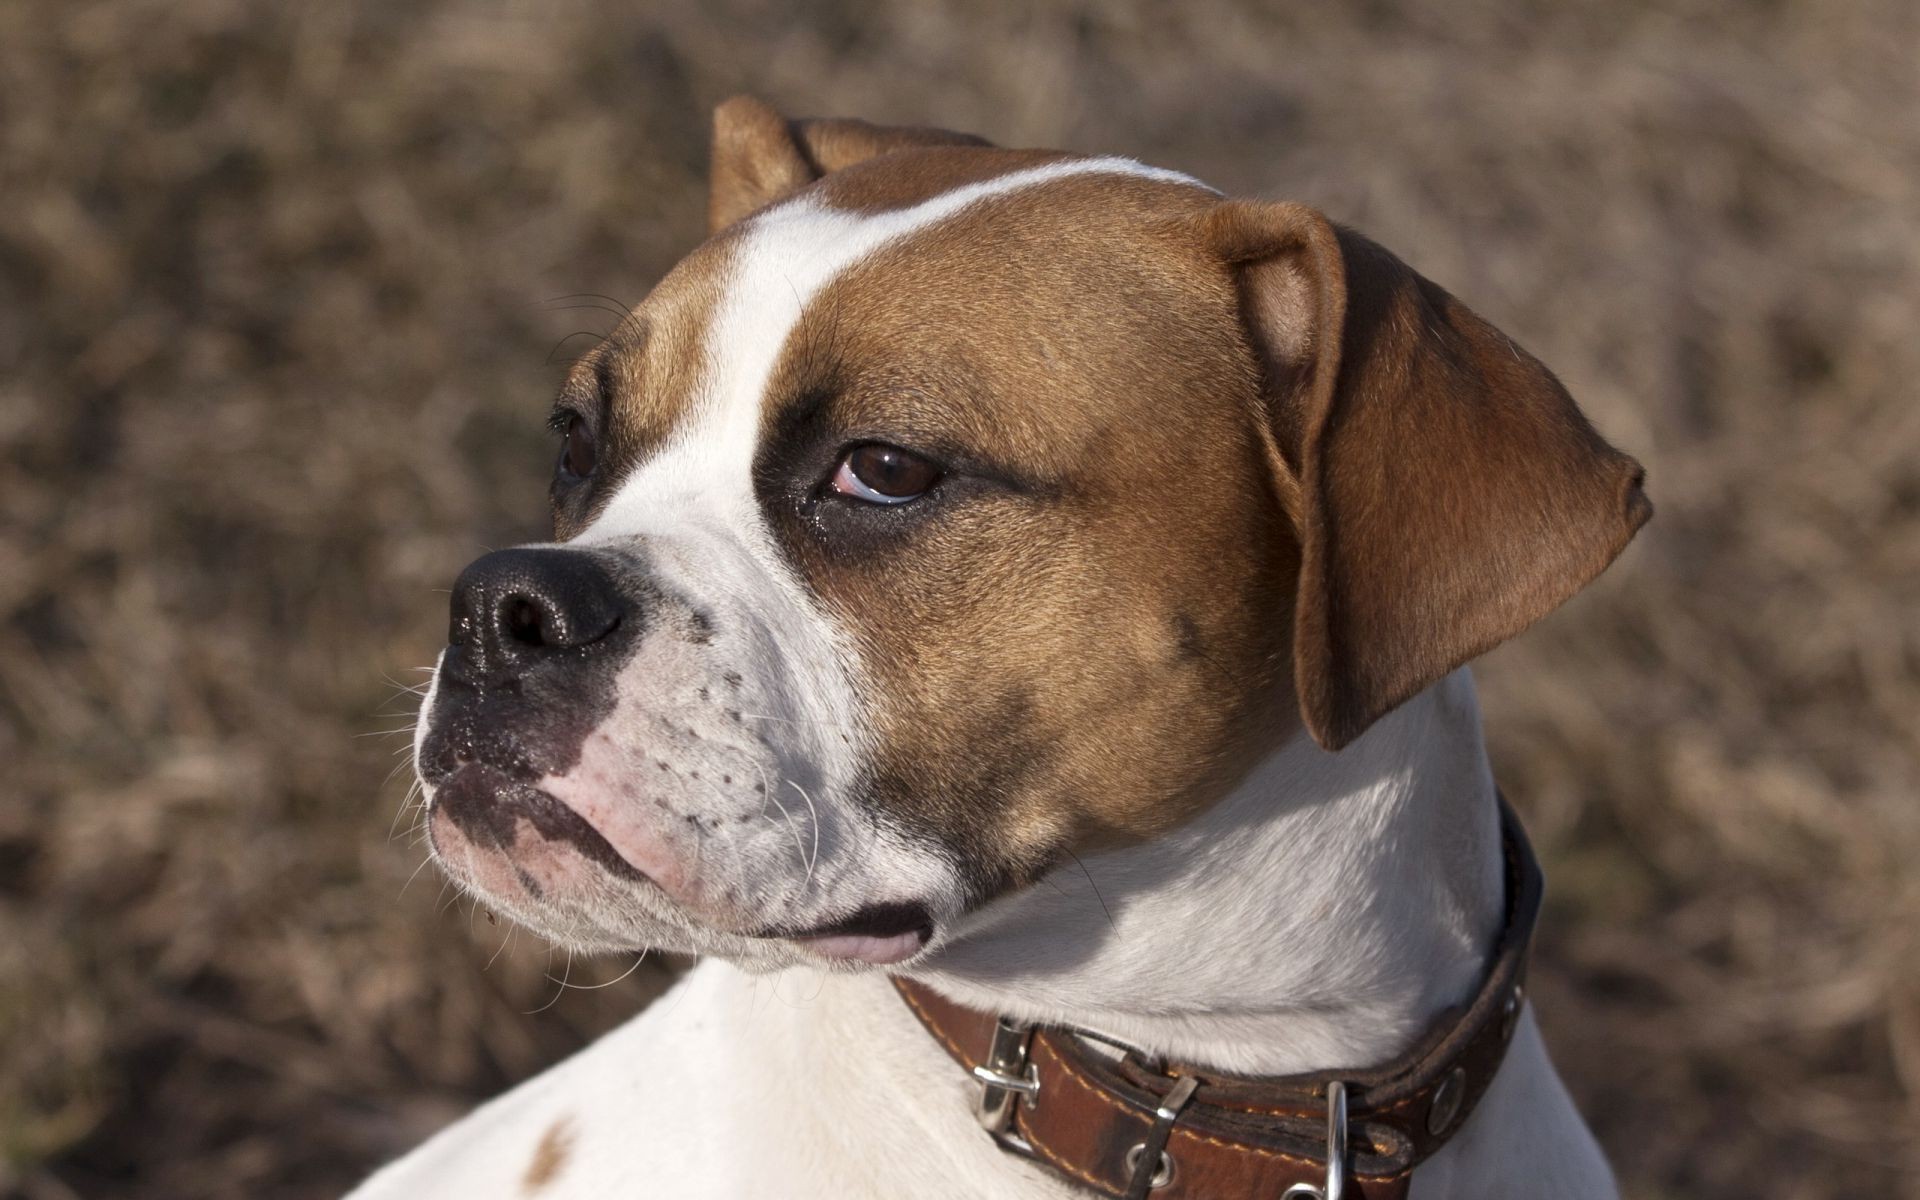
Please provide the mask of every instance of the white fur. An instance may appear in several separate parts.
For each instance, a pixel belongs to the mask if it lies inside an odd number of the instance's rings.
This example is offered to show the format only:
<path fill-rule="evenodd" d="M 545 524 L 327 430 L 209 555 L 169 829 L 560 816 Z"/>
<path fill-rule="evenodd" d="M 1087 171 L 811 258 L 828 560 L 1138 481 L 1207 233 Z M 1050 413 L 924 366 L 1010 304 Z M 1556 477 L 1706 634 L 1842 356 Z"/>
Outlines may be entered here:
<path fill-rule="evenodd" d="M 687 422 L 663 451 L 638 468 L 578 543 L 645 557 L 650 577 L 679 603 L 713 614 L 719 634 L 704 649 L 652 635 L 621 681 L 619 704 L 573 770 L 542 785 L 584 812 L 619 846 L 655 844 L 665 873 L 692 861 L 681 905 L 609 890 L 592 911 L 525 907 L 510 914 L 580 945 L 654 944 L 718 954 L 626 1027 L 445 1131 L 356 1191 L 359 1200 L 514 1197 L 1046 1197 L 1078 1194 L 1052 1175 L 998 1150 L 970 1119 L 974 1089 L 877 974 L 826 974 L 799 952 L 717 931 L 825 917 L 877 899 L 930 900 L 942 932 L 912 973 L 982 1008 L 1098 1028 L 1136 1044 L 1224 1069 L 1271 1073 L 1372 1066 L 1398 1054 L 1479 980 L 1503 904 L 1497 817 L 1470 679 L 1464 669 L 1407 703 L 1337 757 L 1298 735 L 1267 757 L 1230 796 L 1188 825 L 1146 845 L 1087 857 L 973 915 L 958 915 L 958 881 L 946 858 L 853 805 L 846 790 L 865 749 L 858 657 L 783 561 L 754 501 L 750 472 L 768 380 L 789 334 L 818 291 L 859 260 L 980 201 L 1075 174 L 1121 172 L 1192 182 L 1121 160 L 1072 160 L 988 180 L 897 212 L 861 216 L 798 200 L 760 215 L 740 242 L 707 348 L 706 382 Z M 1553 1073 L 1529 1014 L 1494 1085 L 1462 1133 L 1415 1175 L 1416 1200 L 1597 1200 L 1615 1194 L 1608 1169 Z M 765 738 L 748 738 L 696 697 L 733 670 Z M 728 818 L 728 835 L 685 835 L 633 789 L 639 775 L 680 820 L 691 809 Z M 553 1180 L 532 1194 L 522 1184 L 537 1147 L 559 1125 L 566 1152 Z M 694 772 L 768 776 L 778 803 L 692 784 Z"/>
<path fill-rule="evenodd" d="M 1470 680 L 1462 670 L 1394 713 L 1338 757 L 1297 738 L 1271 756 L 1235 793 L 1180 833 L 1134 850 L 1085 857 L 1085 875 L 1071 865 L 1004 905 L 920 974 L 984 1004 L 1032 1017 L 1071 1018 L 1155 1049 L 1223 1067 L 1273 1072 L 1371 1065 L 1400 1052 L 1438 1011 L 1469 992 L 1482 969 L 1501 906 L 1497 823 Z M 576 1132 L 569 1161 L 540 1197 L 1062 1197 L 1083 1194 L 992 1145 L 969 1116 L 975 1090 L 879 976 L 794 971 L 756 978 L 712 959 L 634 1021 L 561 1066 L 491 1103 L 367 1183 L 356 1200 L 515 1197 L 539 1139 L 562 1119 Z M 1493 1086 L 1460 1134 L 1414 1175 L 1414 1200 L 1602 1200 L 1615 1194 L 1608 1168 L 1551 1068 L 1529 1013 Z"/>

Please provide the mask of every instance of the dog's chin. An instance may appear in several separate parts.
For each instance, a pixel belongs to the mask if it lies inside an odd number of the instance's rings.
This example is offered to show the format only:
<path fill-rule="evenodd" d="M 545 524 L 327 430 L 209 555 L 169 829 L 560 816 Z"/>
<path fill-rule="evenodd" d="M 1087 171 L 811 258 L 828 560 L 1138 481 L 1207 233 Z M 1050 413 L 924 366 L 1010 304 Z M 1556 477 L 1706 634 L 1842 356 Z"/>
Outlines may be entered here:
<path fill-rule="evenodd" d="M 928 908 L 919 902 L 849 903 L 837 919 L 805 927 L 753 921 L 749 914 L 733 914 L 734 929 L 717 928 L 680 903 L 623 858 L 576 815 L 542 791 L 524 787 L 501 789 L 497 779 L 479 780 L 491 788 L 485 824 L 475 819 L 464 772 L 430 798 L 426 827 L 433 856 L 444 873 L 490 912 L 503 916 L 561 946 L 583 953 L 663 952 L 723 958 L 748 971 L 766 973 L 803 965 L 850 972 L 903 965 L 926 954 L 934 938 L 935 923 Z"/>
<path fill-rule="evenodd" d="M 443 857 L 440 867 L 487 911 L 517 923 L 558 946 L 583 954 L 627 954 L 655 952 L 724 959 L 749 974 L 769 974 L 801 966 L 853 973 L 909 965 L 932 952 L 932 930 L 892 932 L 833 932 L 754 936 L 703 927 L 691 919 L 669 920 L 650 913 L 642 900 L 629 896 L 623 903 L 603 894 L 593 903 L 499 895 L 482 886 Z"/>
<path fill-rule="evenodd" d="M 445 873 L 483 905 L 556 943 L 581 952 L 629 953 L 643 950 L 720 957 L 756 973 L 807 964 L 840 971 L 896 967 L 923 956 L 933 942 L 937 924 L 930 906 L 922 901 L 814 894 L 806 916 L 771 907 L 764 913 L 740 894 L 754 889 L 706 880 L 660 848 L 659 839 L 609 819 L 592 795 L 565 797 L 549 780 L 534 781 L 481 760 L 428 776 L 426 832 L 433 855 Z M 778 895 L 792 888 L 769 888 Z"/>

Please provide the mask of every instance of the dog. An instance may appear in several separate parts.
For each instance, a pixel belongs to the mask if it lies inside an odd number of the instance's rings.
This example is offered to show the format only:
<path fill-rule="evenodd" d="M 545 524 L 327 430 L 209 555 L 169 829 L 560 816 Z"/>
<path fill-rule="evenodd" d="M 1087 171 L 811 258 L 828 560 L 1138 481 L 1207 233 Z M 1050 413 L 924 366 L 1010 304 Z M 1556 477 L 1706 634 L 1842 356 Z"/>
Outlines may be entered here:
<path fill-rule="evenodd" d="M 792 120 L 744 96 L 715 112 L 708 240 L 682 261 L 558 390 L 553 543 L 489 553 L 463 572 L 414 745 L 433 857 L 482 905 L 583 952 L 660 948 L 703 958 L 666 996 L 592 1047 L 475 1112 L 369 1179 L 356 1198 L 749 1197 L 1398 1196 L 1429 1200 L 1614 1196 L 1611 1172 L 1550 1064 L 1521 987 L 1530 861 L 1496 794 L 1466 663 L 1558 606 L 1608 566 L 1650 514 L 1639 465 L 1604 442 L 1544 365 L 1387 251 L 1301 204 L 1232 200 L 1190 177 L 1120 158 L 998 148 L 970 135 L 842 120 Z"/>

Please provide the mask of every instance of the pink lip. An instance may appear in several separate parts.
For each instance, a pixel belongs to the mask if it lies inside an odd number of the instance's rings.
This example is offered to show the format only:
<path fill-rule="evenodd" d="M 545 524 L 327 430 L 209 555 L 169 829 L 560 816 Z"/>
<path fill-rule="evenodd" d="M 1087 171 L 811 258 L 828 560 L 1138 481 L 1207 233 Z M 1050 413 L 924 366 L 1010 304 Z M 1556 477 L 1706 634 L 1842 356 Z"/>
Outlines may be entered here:
<path fill-rule="evenodd" d="M 827 959 L 839 961 L 862 962 L 877 965 L 888 965 L 905 961 L 919 952 L 924 944 L 923 935 L 916 930 L 888 936 L 879 936 L 855 934 L 833 934 L 794 938 L 795 943 Z"/>
<path fill-rule="evenodd" d="M 869 904 L 838 919 L 804 930 L 769 931 L 768 936 L 782 937 L 828 960 L 886 965 L 898 963 L 913 957 L 931 940 L 934 920 L 924 904 L 917 901 L 882 901 Z"/>

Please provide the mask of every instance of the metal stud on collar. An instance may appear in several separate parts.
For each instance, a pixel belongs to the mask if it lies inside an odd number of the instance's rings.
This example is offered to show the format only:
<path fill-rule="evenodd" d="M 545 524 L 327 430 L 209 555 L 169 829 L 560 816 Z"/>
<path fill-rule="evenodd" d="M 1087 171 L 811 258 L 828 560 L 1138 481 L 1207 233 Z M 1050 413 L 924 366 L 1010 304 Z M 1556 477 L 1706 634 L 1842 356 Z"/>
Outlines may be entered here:
<path fill-rule="evenodd" d="M 1327 1167 L 1324 1188 L 1304 1183 L 1292 1185 L 1282 1195 L 1281 1200 L 1343 1200 L 1345 1193 L 1348 1140 L 1347 1100 L 1344 1082 L 1336 1080 L 1329 1083 L 1327 1090 Z"/>
<path fill-rule="evenodd" d="M 1430 1103 L 1426 1123 L 1428 1134 L 1437 1137 L 1444 1135 L 1460 1112 L 1464 1101 L 1467 1076 L 1464 1067 L 1454 1067 L 1442 1080 L 1433 1093 Z"/>

